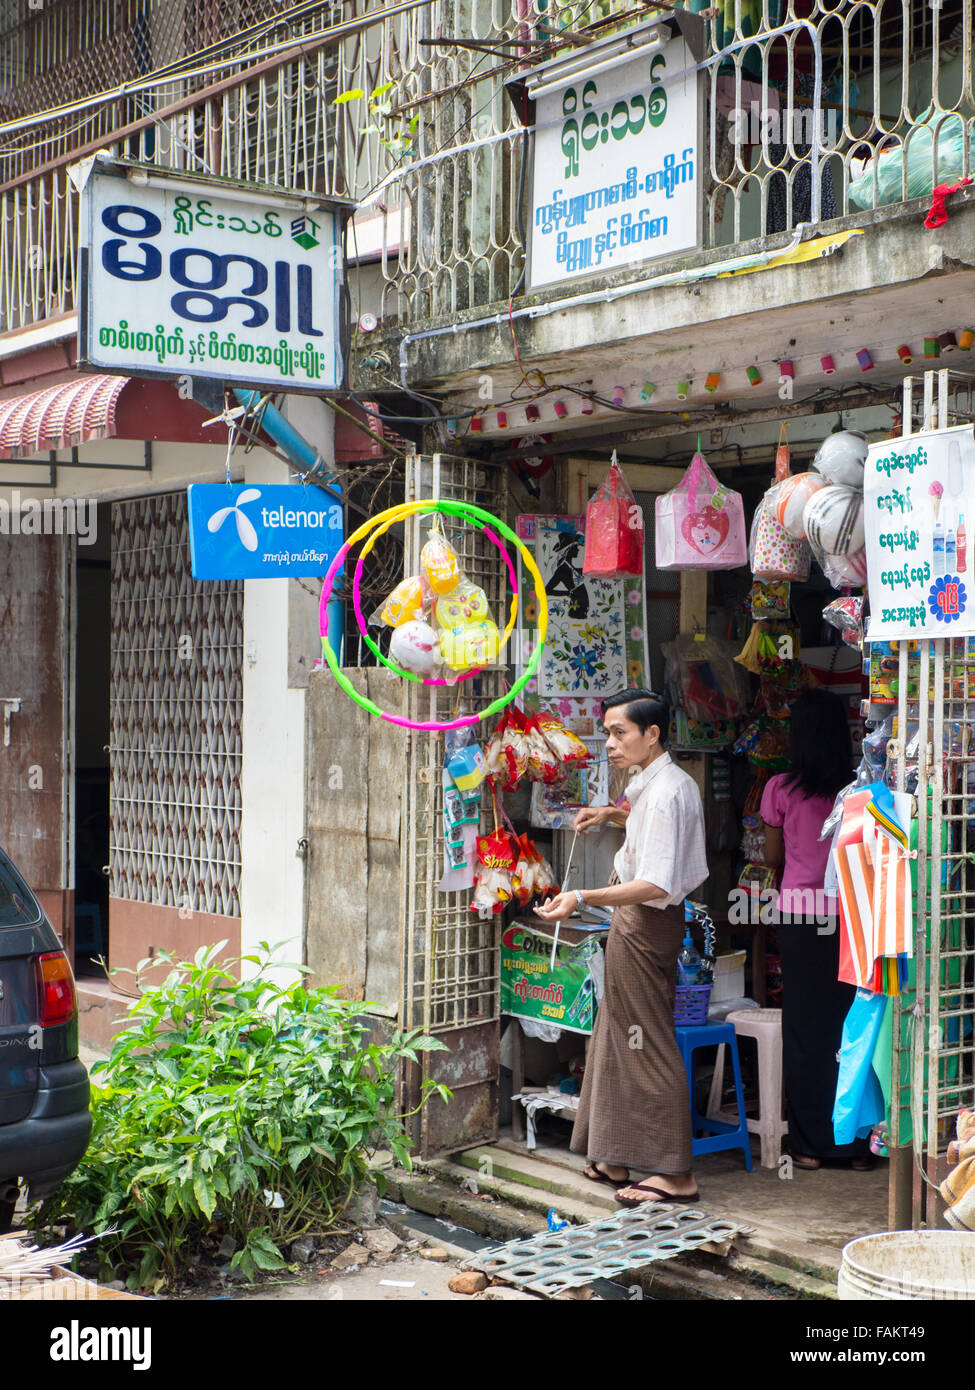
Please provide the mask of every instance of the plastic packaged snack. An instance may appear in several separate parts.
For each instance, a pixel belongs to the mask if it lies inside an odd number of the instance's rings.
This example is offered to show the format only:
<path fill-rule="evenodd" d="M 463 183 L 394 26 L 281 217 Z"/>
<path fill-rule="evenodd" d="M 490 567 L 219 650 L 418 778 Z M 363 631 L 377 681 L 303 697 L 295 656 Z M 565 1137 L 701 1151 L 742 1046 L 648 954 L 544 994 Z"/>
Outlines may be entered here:
<path fill-rule="evenodd" d="M 433 594 L 439 596 L 450 594 L 458 586 L 461 576 L 457 554 L 445 537 L 438 530 L 432 530 L 429 534 L 429 539 L 422 548 L 420 557 L 421 571 Z"/>

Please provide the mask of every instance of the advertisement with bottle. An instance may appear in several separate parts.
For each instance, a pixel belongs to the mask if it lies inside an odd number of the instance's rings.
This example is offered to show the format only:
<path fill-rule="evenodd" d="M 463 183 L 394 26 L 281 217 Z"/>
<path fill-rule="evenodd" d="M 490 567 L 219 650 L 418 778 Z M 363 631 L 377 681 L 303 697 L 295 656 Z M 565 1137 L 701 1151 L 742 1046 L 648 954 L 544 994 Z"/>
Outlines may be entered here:
<path fill-rule="evenodd" d="M 865 466 L 864 499 L 870 617 L 868 641 L 926 637 L 956 637 L 975 633 L 971 538 L 973 487 L 975 480 L 975 440 L 971 424 L 871 444 Z"/>

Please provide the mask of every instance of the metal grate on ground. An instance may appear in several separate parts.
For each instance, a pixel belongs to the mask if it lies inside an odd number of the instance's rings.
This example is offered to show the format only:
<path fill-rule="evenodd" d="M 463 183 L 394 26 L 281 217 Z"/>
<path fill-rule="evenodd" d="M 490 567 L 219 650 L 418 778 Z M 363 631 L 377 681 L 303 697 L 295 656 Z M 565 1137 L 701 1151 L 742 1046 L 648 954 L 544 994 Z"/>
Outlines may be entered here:
<path fill-rule="evenodd" d="M 541 1294 L 554 1295 L 560 1292 L 714 1245 L 725 1245 L 744 1229 L 741 1225 L 715 1216 L 700 1208 L 677 1208 L 669 1204 L 647 1202 L 636 1207 L 588 1224 L 510 1242 L 484 1251 L 465 1263 L 465 1268 L 479 1270 L 485 1275 Z"/>

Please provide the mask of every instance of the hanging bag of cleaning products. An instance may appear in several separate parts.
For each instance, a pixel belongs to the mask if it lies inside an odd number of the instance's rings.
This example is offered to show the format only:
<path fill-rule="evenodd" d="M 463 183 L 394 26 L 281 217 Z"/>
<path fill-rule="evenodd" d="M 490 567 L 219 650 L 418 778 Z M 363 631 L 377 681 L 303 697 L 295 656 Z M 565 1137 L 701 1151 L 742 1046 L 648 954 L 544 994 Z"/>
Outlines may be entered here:
<path fill-rule="evenodd" d="M 724 487 L 710 470 L 702 454 L 697 451 L 677 487 L 655 499 L 655 563 L 657 569 L 698 569 L 713 570 L 735 568 L 748 562 L 743 504 L 740 494 Z"/>
<path fill-rule="evenodd" d="M 618 464 L 614 450 L 608 475 L 587 507 L 585 554 L 583 566 L 583 574 L 609 579 L 643 575 L 644 527 L 642 512 Z"/>

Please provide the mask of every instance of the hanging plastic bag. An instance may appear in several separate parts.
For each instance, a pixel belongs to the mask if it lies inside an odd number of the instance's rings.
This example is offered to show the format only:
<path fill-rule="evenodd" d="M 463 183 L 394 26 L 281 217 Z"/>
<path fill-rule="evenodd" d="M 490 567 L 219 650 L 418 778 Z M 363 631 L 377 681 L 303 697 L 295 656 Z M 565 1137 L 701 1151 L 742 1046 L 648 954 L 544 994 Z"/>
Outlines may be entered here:
<path fill-rule="evenodd" d="M 679 693 L 679 705 L 690 718 L 706 724 L 737 717 L 743 710 L 749 695 L 747 680 L 734 663 L 733 647 L 705 634 L 681 634 L 673 642 L 661 645 L 668 667 L 667 679 L 670 688 Z"/>
<path fill-rule="evenodd" d="M 885 204 L 927 196 L 939 182 L 952 182 L 963 175 L 965 121 L 958 115 L 936 107 L 928 120 L 912 126 L 905 160 L 904 139 L 893 139 L 888 149 L 868 160 L 862 173 L 850 182 L 848 193 L 851 204 L 860 209 L 870 209 Z M 969 168 L 975 153 L 975 139 L 969 134 Z M 934 167 L 934 134 L 937 130 L 937 168 Z"/>
<path fill-rule="evenodd" d="M 775 483 L 783 481 L 791 475 L 791 458 L 787 424 L 783 422 L 780 426 L 779 438 L 777 447 L 774 478 Z"/>
<path fill-rule="evenodd" d="M 502 716 L 485 750 L 485 760 L 489 774 L 503 790 L 515 791 L 528 772 L 529 748 L 525 732 L 524 716 L 516 706 L 511 706 Z"/>
<path fill-rule="evenodd" d="M 617 462 L 615 452 L 606 478 L 587 508 L 586 537 L 583 573 L 604 578 L 614 578 L 643 575 L 644 527 L 642 512 Z"/>
<path fill-rule="evenodd" d="M 858 988 L 843 1025 L 838 1080 L 832 1119 L 836 1145 L 844 1145 L 868 1136 L 873 1126 L 882 1121 L 885 1115 L 885 1100 L 879 1079 L 873 1068 L 873 1057 L 888 1003 L 887 996 Z"/>
<path fill-rule="evenodd" d="M 589 766 L 590 753 L 583 741 L 565 727 L 555 715 L 541 710 L 536 716 L 538 725 L 545 739 L 566 770 L 574 768 Z"/>
<path fill-rule="evenodd" d="M 497 828 L 492 836 L 477 836 L 477 871 L 475 875 L 475 891 L 471 911 L 486 909 L 499 914 L 515 895 L 514 876 L 518 858 L 518 853 L 508 832 Z"/>
<path fill-rule="evenodd" d="M 754 513 L 749 550 L 749 561 L 753 577 L 768 580 L 806 581 L 809 574 L 811 554 L 808 541 L 791 537 L 776 518 L 777 487 L 773 486 L 765 494 Z"/>
<path fill-rule="evenodd" d="M 746 533 L 742 497 L 720 484 L 701 453 L 697 451 L 678 485 L 655 500 L 655 564 L 657 569 L 698 569 L 715 570 L 739 567 L 747 562 Z"/>

